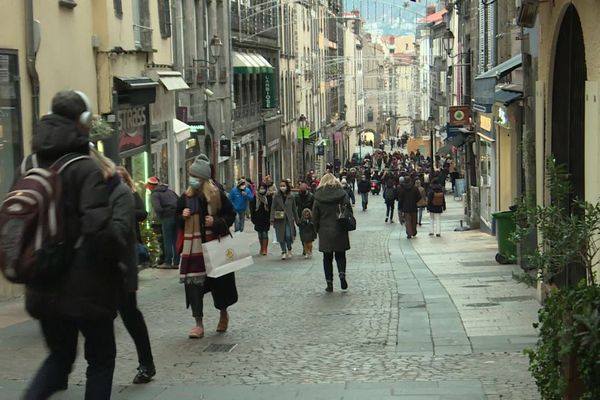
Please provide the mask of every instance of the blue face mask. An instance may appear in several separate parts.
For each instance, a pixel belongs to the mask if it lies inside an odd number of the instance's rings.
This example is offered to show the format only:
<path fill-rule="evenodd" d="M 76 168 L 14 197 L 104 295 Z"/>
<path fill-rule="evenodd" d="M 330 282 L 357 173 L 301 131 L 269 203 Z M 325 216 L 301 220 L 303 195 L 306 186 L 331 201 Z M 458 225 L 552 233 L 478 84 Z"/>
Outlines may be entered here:
<path fill-rule="evenodd" d="M 200 179 L 199 179 L 195 177 L 189 177 L 188 182 L 190 187 L 194 189 L 196 189 L 200 187 L 201 183 Z"/>

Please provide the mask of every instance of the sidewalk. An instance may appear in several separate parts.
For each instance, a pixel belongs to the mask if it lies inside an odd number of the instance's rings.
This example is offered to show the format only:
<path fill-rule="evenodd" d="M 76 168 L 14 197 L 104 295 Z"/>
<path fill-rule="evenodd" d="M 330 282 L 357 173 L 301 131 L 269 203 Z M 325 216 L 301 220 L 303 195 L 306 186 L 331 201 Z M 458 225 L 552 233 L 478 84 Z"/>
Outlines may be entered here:
<path fill-rule="evenodd" d="M 452 232 L 459 224 L 460 204 L 447 197 L 449 212 L 443 216 L 442 238 L 428 237 L 427 216 L 418 237 L 410 241 L 405 238 L 404 227 L 398 224 L 384 224 L 384 206 L 381 196 L 372 196 L 367 213 L 355 207 L 358 229 L 351 234 L 352 249 L 347 253 L 349 290 L 341 292 L 336 278 L 334 294 L 326 294 L 320 254 L 307 261 L 299 256 L 301 245 L 295 243 L 293 260 L 280 261 L 278 246 L 271 245 L 269 257 L 255 257 L 256 264 L 236 275 L 240 301 L 231 310 L 230 330 L 225 334 L 214 333 L 218 317 L 209 295 L 205 300 L 206 337 L 195 342 L 186 338 L 193 319 L 184 305 L 183 292 L 175 271 L 148 269 L 140 273 L 139 303 L 149 327 L 158 374 L 151 384 L 140 387 L 129 385 L 137 365 L 135 349 L 119 318 L 116 323 L 118 353 L 115 374 L 115 399 L 279 399 L 333 399 L 442 400 L 500 399 L 531 400 L 540 398 L 527 370 L 528 362 L 521 350 L 535 342 L 536 334 L 531 325 L 536 320 L 537 304 L 534 291 L 511 280 L 512 266 L 495 264 L 495 238 L 479 232 Z M 12 304 L 0 306 L 0 364 L 12 367 L 0 370 L 0 400 L 17 398 L 46 353 L 34 321 L 22 321 Z M 80 354 L 71 378 L 71 389 L 57 399 L 80 399 L 86 363 Z"/>

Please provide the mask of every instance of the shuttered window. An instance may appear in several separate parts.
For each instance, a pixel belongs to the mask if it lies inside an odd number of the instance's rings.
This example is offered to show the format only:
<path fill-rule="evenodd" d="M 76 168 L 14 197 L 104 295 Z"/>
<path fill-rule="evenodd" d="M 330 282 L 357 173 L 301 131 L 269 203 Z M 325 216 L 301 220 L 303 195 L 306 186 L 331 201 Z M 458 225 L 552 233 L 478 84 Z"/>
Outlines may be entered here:
<path fill-rule="evenodd" d="M 122 0 L 113 0 L 114 12 L 116 17 L 118 18 L 122 18 L 123 14 L 122 5 Z"/>
<path fill-rule="evenodd" d="M 159 21 L 161 37 L 164 39 L 171 37 L 171 23 L 170 4 L 170 0 L 158 0 L 158 9 Z"/>

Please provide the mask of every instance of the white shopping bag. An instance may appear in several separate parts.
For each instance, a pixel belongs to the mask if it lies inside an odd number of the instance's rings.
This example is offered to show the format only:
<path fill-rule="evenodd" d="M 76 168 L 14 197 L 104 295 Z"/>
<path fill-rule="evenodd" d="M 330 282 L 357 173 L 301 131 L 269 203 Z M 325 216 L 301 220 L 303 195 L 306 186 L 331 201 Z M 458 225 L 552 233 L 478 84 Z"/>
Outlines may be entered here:
<path fill-rule="evenodd" d="M 230 236 L 226 236 L 219 239 L 208 242 L 202 244 L 206 271 L 208 277 L 217 278 L 232 272 L 240 270 L 253 264 L 253 258 L 251 257 L 248 242 L 242 237 L 246 235 L 235 235 L 235 237 Z"/>

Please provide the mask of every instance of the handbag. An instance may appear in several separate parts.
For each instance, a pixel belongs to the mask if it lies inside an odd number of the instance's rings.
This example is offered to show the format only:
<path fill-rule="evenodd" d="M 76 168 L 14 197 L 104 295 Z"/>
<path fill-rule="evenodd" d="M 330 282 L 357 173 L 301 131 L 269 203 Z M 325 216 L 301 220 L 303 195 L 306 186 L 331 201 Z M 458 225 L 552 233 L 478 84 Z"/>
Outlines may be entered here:
<path fill-rule="evenodd" d="M 285 219 L 285 212 L 283 211 L 275 211 L 274 215 L 274 219 L 277 220 L 281 220 Z"/>
<path fill-rule="evenodd" d="M 228 235 L 202 244 L 203 254 L 207 276 L 213 278 L 217 278 L 233 272 L 238 271 L 251 265 L 254 263 L 250 251 L 249 242 L 245 240 L 244 235 L 236 235 L 235 237 L 230 234 Z"/>
<path fill-rule="evenodd" d="M 339 211 L 337 221 L 338 225 L 346 232 L 354 231 L 356 228 L 356 221 L 352 213 L 348 208 L 348 204 L 338 204 Z"/>

